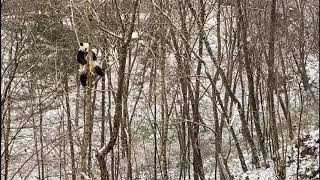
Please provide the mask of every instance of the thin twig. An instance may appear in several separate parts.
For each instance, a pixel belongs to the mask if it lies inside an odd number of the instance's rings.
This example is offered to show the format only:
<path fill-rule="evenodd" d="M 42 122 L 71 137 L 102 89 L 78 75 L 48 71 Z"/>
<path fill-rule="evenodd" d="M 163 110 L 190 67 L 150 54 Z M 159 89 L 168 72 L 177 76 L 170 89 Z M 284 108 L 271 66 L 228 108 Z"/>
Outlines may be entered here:
<path fill-rule="evenodd" d="M 73 0 L 70 0 L 70 4 L 71 14 L 71 20 L 73 29 L 75 33 L 78 44 L 79 46 L 80 44 L 80 43 L 77 31 L 74 20 L 73 4 Z"/>

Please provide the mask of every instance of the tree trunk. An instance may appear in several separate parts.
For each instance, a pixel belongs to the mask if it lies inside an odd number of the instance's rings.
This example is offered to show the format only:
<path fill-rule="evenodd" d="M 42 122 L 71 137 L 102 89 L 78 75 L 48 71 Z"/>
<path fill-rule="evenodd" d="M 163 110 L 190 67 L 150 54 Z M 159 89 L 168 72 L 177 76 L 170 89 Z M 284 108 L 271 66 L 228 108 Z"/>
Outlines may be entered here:
<path fill-rule="evenodd" d="M 118 80 L 118 84 L 116 96 L 115 100 L 116 108 L 115 106 L 114 123 L 113 128 L 110 140 L 109 141 L 103 148 L 99 150 L 99 153 L 97 153 L 96 157 L 99 162 L 99 166 L 101 167 L 104 160 L 104 159 L 107 155 L 113 148 L 116 143 L 116 141 L 118 137 L 119 132 L 120 124 L 123 119 L 122 118 L 122 100 L 124 87 L 125 77 L 126 60 L 127 56 L 127 50 L 130 44 L 132 36 L 132 34 L 134 30 L 134 26 L 136 18 L 136 14 L 139 3 L 139 1 L 137 0 L 134 2 L 132 15 L 129 30 L 127 36 L 122 39 L 121 45 L 119 53 L 119 63 Z"/>
<path fill-rule="evenodd" d="M 275 153 L 278 151 L 279 147 L 278 135 L 276 122 L 275 115 L 274 103 L 275 79 L 274 64 L 275 56 L 274 52 L 275 32 L 275 28 L 276 14 L 275 16 L 276 10 L 276 0 L 272 0 L 271 12 L 270 19 L 270 30 L 269 51 L 269 59 L 267 60 L 268 70 L 268 77 L 267 81 L 268 81 L 267 85 L 268 89 L 267 101 L 268 105 L 269 121 L 270 121 L 273 145 L 273 152 Z"/>
<path fill-rule="evenodd" d="M 247 39 L 247 29 L 248 23 L 246 17 L 246 7 L 244 4 L 244 12 L 242 12 L 242 8 L 240 2 L 240 0 L 237 0 L 239 15 L 239 23 L 240 27 L 239 28 L 241 32 L 242 38 L 244 59 L 245 63 L 244 63 L 247 75 L 249 94 L 249 102 L 254 118 L 255 129 L 257 134 L 258 140 L 262 154 L 264 162 L 264 165 L 267 166 L 267 155 L 264 143 L 264 140 L 261 129 L 260 122 L 259 114 L 255 95 L 256 93 L 254 87 L 254 82 L 252 68 L 251 69 L 252 64 L 251 59 L 249 56 L 248 46 Z"/>
<path fill-rule="evenodd" d="M 41 99 L 42 94 L 40 93 L 38 94 L 39 98 L 38 100 L 39 106 L 38 104 L 39 110 L 39 129 L 40 145 L 40 154 L 41 170 L 41 179 L 45 179 L 45 171 L 44 156 L 44 152 L 43 135 L 43 118 L 42 101 L 42 97 Z"/>
<path fill-rule="evenodd" d="M 85 97 L 86 105 L 85 116 L 84 125 L 84 129 L 82 143 L 80 155 L 81 155 L 81 170 L 84 174 L 88 175 L 87 162 L 87 156 L 89 143 L 91 134 L 90 127 L 91 127 L 93 122 L 92 111 L 92 104 L 91 100 L 93 84 L 93 78 L 91 72 L 89 71 L 90 67 L 88 70 L 87 77 L 87 83 L 88 87 L 86 93 L 86 99 Z M 88 62 L 92 61 L 92 48 L 90 43 L 88 56 L 89 58 Z M 82 175 L 81 178 L 81 179 L 85 179 Z"/>
<path fill-rule="evenodd" d="M 10 146 L 9 139 L 11 128 L 11 106 L 12 102 L 11 95 L 8 95 L 6 102 L 7 113 L 7 117 L 5 122 L 6 124 L 4 140 L 4 152 L 5 166 L 4 179 L 7 180 L 9 179 L 9 171 L 10 157 L 9 144 Z M 1 125 L 2 127 L 2 124 Z"/>
<path fill-rule="evenodd" d="M 100 144 L 101 149 L 104 146 L 105 142 L 105 137 L 106 119 L 106 108 L 105 104 L 106 94 L 106 80 L 105 76 L 102 76 L 102 82 L 101 89 L 102 87 L 101 102 L 101 127 Z M 106 163 L 106 159 L 102 159 L 100 169 L 101 176 L 101 180 L 105 180 L 109 179 L 108 176 L 107 166 Z M 106 67 L 106 61 L 103 61 L 102 68 L 103 69 L 107 68 Z"/>
<path fill-rule="evenodd" d="M 124 154 L 122 154 L 126 156 L 127 166 L 127 175 L 126 179 L 131 180 L 132 178 L 132 171 L 131 152 L 131 128 L 128 121 L 129 121 L 128 102 L 129 91 L 130 79 L 130 75 L 132 71 L 132 65 L 131 54 L 131 50 L 127 50 L 129 51 L 128 64 L 128 71 L 126 74 L 126 80 L 124 89 L 123 100 L 123 120 L 121 123 L 121 134 L 123 146 Z"/>
<path fill-rule="evenodd" d="M 74 147 L 72 131 L 71 110 L 70 112 L 70 108 L 69 94 L 68 83 L 68 79 L 67 72 L 64 77 L 65 77 L 64 88 L 66 106 L 67 120 L 68 137 L 70 149 L 71 166 L 72 176 L 72 180 L 76 180 L 75 157 L 74 151 Z"/>
<path fill-rule="evenodd" d="M 222 131 L 223 125 L 221 122 L 219 125 L 219 118 L 217 110 L 218 110 L 217 102 L 216 97 L 219 94 L 216 90 L 216 86 L 215 84 L 218 78 L 217 73 L 216 74 L 214 78 L 214 84 L 212 84 L 213 103 L 214 119 L 214 125 L 216 134 L 215 141 L 215 150 L 216 148 L 215 154 L 215 158 L 216 166 L 218 166 L 219 170 L 220 179 L 223 180 L 228 179 L 228 175 L 227 175 L 223 164 L 222 158 L 221 152 L 222 140 Z M 217 54 L 218 62 L 221 62 L 221 44 L 220 25 L 221 3 L 221 0 L 218 0 L 217 20 L 217 41 L 218 47 Z M 223 118 L 222 116 L 221 119 Z M 216 173 L 215 176 L 216 178 Z"/>
<path fill-rule="evenodd" d="M 215 83 L 216 83 L 218 77 L 218 73 L 217 72 L 214 78 L 214 84 L 212 84 L 213 103 L 214 119 L 214 125 L 216 134 L 215 139 L 215 156 L 216 168 L 218 165 L 220 178 L 222 180 L 228 179 L 228 175 L 225 170 L 223 163 L 222 164 L 223 161 L 221 153 L 222 142 L 222 138 L 223 120 L 224 117 L 221 117 L 222 121 L 219 125 L 219 118 L 217 110 L 218 110 L 217 102 L 216 97 L 218 94 Z M 221 43 L 220 24 L 221 4 L 221 0 L 218 0 L 217 19 L 217 60 L 220 64 L 221 60 Z M 216 178 L 216 174 L 215 172 L 215 176 Z"/>
<path fill-rule="evenodd" d="M 92 163 L 92 139 L 93 127 L 93 123 L 95 107 L 96 98 L 97 86 L 98 84 L 96 83 L 93 90 L 94 90 L 93 94 L 91 111 L 92 123 L 90 125 L 89 129 L 90 133 L 88 139 L 89 139 L 88 148 L 88 166 L 87 168 L 89 172 L 91 171 Z"/>
<path fill-rule="evenodd" d="M 191 57 L 191 50 L 188 43 L 189 43 L 188 40 L 190 36 L 187 27 L 185 18 L 186 16 L 186 4 L 182 3 L 184 4 L 180 4 L 179 11 L 182 33 L 186 40 L 184 43 L 185 50 L 184 57 L 184 62 L 180 61 L 182 69 L 178 68 L 184 71 L 182 73 L 184 77 L 184 81 L 183 84 L 186 88 L 188 93 L 187 101 L 191 100 L 191 105 L 193 114 L 193 124 L 189 123 L 188 122 L 190 129 L 188 134 L 190 134 L 191 142 L 193 150 L 193 157 L 194 179 L 196 180 L 201 179 L 205 179 L 204 175 L 203 166 L 200 148 L 199 145 L 199 125 L 200 119 L 199 106 L 194 97 L 193 91 L 191 87 L 190 71 Z M 187 117 L 187 120 L 190 120 L 190 117 Z"/>
<path fill-rule="evenodd" d="M 90 18 L 92 17 L 91 6 L 91 0 L 87 1 L 85 1 L 85 13 L 87 36 L 87 41 L 89 44 L 87 59 L 88 60 L 87 69 L 87 85 L 85 101 L 86 106 L 85 109 L 85 113 L 84 126 L 83 135 L 80 154 L 81 158 L 80 162 L 81 164 L 80 169 L 82 173 L 81 179 L 85 179 L 84 175 L 86 175 L 90 174 L 87 168 L 88 168 L 87 159 L 88 149 L 92 132 L 90 130 L 93 125 L 92 108 L 92 98 L 93 80 L 92 67 L 93 61 L 92 52 L 91 27 L 91 23 Z"/>
<path fill-rule="evenodd" d="M 228 122 L 229 130 L 230 131 L 235 144 L 236 148 L 239 158 L 240 162 L 243 172 L 247 172 L 248 170 L 243 153 L 241 149 L 239 141 L 236 134 L 235 133 L 234 128 L 233 130 L 233 125 L 229 123 L 231 123 L 230 121 Z M 235 105 L 231 102 L 233 101 L 231 101 L 229 109 L 230 110 L 229 117 L 232 117 L 232 113 L 233 105 Z M 237 85 L 237 80 L 234 81 L 233 93 L 235 93 Z"/>
<path fill-rule="evenodd" d="M 267 83 L 268 90 L 267 97 L 268 109 L 270 125 L 270 131 L 272 136 L 271 141 L 272 139 L 272 148 L 273 152 L 272 153 L 273 157 L 272 158 L 275 164 L 275 169 L 277 178 L 280 179 L 285 179 L 286 174 L 285 173 L 285 166 L 282 161 L 279 151 L 278 151 L 280 147 L 279 143 L 275 113 L 274 96 L 274 92 L 276 91 L 275 86 L 275 76 L 274 65 L 275 57 L 274 48 L 276 25 L 276 0 L 272 0 L 270 19 L 270 29 L 269 50 L 269 57 L 267 61 L 268 71 L 268 76 Z"/>
<path fill-rule="evenodd" d="M 79 73 L 80 75 L 79 71 L 77 71 L 76 76 L 77 81 L 76 86 L 77 87 L 76 92 L 76 100 L 75 115 L 75 127 L 78 127 L 79 125 L 79 119 L 80 107 L 80 103 L 79 103 L 81 98 L 80 97 L 80 88 Z M 80 65 L 79 67 L 81 67 Z"/>
<path fill-rule="evenodd" d="M 282 109 L 285 117 L 289 132 L 289 136 L 290 140 L 293 140 L 294 136 L 292 123 L 291 116 L 289 108 L 289 98 L 287 84 L 287 79 L 286 79 L 288 75 L 286 72 L 286 66 L 285 68 L 284 58 L 282 52 L 282 48 L 279 48 L 280 54 L 280 61 L 283 78 L 283 87 L 282 87 L 284 95 L 284 103 L 280 93 L 278 96 L 280 103 Z"/>
<path fill-rule="evenodd" d="M 184 67 L 182 65 L 182 59 L 181 55 L 179 51 L 180 48 L 178 44 L 174 30 L 170 27 L 170 32 L 173 43 L 173 45 L 175 52 L 175 57 L 177 61 L 178 67 L 177 66 L 178 72 L 177 72 L 181 87 L 183 103 L 182 108 L 182 112 L 181 131 L 180 150 L 181 150 L 180 155 L 181 153 L 181 166 L 182 172 L 180 176 L 180 178 L 185 179 L 186 177 L 186 168 L 187 164 L 186 153 L 186 125 L 185 121 L 188 117 L 189 111 L 189 106 L 187 96 L 188 93 L 185 81 Z"/>
<path fill-rule="evenodd" d="M 249 130 L 247 121 L 245 119 L 244 110 L 241 104 L 233 92 L 232 92 L 229 84 L 223 70 L 219 65 L 219 64 L 213 55 L 213 53 L 206 35 L 204 31 L 200 30 L 201 31 L 202 31 L 200 34 L 204 40 L 205 46 L 209 55 L 211 60 L 213 61 L 214 65 L 217 69 L 217 73 L 221 76 L 222 80 L 222 82 L 227 92 L 229 97 L 237 104 L 237 108 L 239 113 L 244 135 L 248 142 L 252 151 L 253 163 L 258 169 L 260 166 L 259 162 L 258 153 L 253 140 L 252 138 Z M 198 26 L 199 27 L 202 25 L 197 17 L 196 12 L 192 6 L 192 4 L 188 0 L 188 5 L 194 18 L 195 18 Z M 210 75 L 206 72 L 207 75 L 212 84 L 215 84 Z M 197 58 L 202 60 L 202 63 L 205 63 L 201 58 L 197 56 Z"/>
<path fill-rule="evenodd" d="M 167 153 L 167 146 L 168 126 L 168 107 L 166 91 L 166 86 L 165 82 L 166 74 L 166 65 L 164 41 L 161 35 L 160 41 L 160 45 L 159 52 L 161 64 L 160 63 L 161 79 L 161 120 L 162 124 L 161 131 L 161 160 L 162 164 L 161 168 L 163 173 L 163 178 L 164 180 L 168 180 L 168 172 Z"/>

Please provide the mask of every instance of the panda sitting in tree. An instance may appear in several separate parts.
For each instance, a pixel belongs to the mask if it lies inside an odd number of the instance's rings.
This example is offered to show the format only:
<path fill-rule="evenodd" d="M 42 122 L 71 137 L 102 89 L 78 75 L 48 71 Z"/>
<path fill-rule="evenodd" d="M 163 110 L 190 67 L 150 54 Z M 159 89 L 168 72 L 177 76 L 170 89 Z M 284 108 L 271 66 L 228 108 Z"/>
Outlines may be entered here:
<path fill-rule="evenodd" d="M 82 43 L 81 41 L 80 46 L 79 50 L 78 48 L 77 59 L 78 63 L 79 63 L 83 66 L 81 70 L 80 81 L 82 86 L 85 87 L 87 86 L 87 74 L 89 70 L 88 59 L 88 55 L 89 43 Z M 104 73 L 102 69 L 96 61 L 97 59 L 96 55 L 93 51 L 92 53 L 92 58 L 93 62 L 92 67 L 92 73 L 94 73 L 94 75 L 104 76 Z"/>

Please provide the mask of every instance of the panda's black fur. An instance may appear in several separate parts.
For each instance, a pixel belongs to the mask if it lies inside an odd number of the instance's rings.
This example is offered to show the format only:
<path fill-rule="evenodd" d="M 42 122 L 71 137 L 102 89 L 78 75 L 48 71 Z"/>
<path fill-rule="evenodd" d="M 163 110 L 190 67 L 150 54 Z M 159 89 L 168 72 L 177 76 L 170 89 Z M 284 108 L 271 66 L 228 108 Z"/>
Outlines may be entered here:
<path fill-rule="evenodd" d="M 80 43 L 80 47 L 77 54 L 77 59 L 78 63 L 79 63 L 84 66 L 83 67 L 81 71 L 80 80 L 81 84 L 83 87 L 87 86 L 87 71 L 88 73 L 87 66 L 88 61 L 87 59 L 89 44 L 87 43 Z M 98 75 L 100 76 L 104 76 L 104 73 L 102 69 L 96 61 L 97 59 L 96 55 L 93 51 L 92 53 L 93 61 L 93 73 Z"/>

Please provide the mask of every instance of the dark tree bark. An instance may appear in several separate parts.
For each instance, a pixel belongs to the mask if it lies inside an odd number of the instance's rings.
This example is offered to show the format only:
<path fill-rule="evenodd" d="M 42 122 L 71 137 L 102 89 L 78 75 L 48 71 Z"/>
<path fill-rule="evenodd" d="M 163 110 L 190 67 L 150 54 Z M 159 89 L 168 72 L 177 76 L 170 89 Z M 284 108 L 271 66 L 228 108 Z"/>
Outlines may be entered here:
<path fill-rule="evenodd" d="M 161 120 L 162 124 L 161 129 L 161 160 L 162 164 L 161 168 L 163 173 L 163 178 L 164 180 L 168 180 L 168 172 L 167 151 L 167 146 L 168 126 L 168 106 L 166 88 L 166 84 L 165 80 L 166 76 L 166 65 L 165 46 L 164 37 L 161 36 L 160 39 L 159 57 L 161 62 L 160 66 L 161 78 Z M 162 29 L 165 27 L 161 26 L 159 27 Z"/>
<path fill-rule="evenodd" d="M 87 160 L 88 154 L 88 149 L 90 142 L 92 131 L 90 130 L 93 125 L 92 106 L 92 100 L 93 78 L 93 74 L 91 73 L 93 69 L 92 42 L 91 44 L 92 40 L 91 24 L 90 17 L 91 17 L 93 12 L 92 11 L 90 7 L 92 6 L 91 1 L 85 1 L 85 11 L 84 15 L 85 15 L 87 41 L 89 44 L 88 53 L 87 76 L 87 86 L 85 98 L 85 110 L 84 127 L 82 141 L 80 154 L 81 158 L 80 163 L 81 175 L 81 179 L 84 180 L 87 175 L 91 174 L 88 169 L 88 164 Z"/>
<path fill-rule="evenodd" d="M 187 96 L 188 93 L 185 81 L 184 68 L 182 65 L 182 57 L 180 53 L 180 49 L 175 32 L 175 31 L 171 26 L 170 31 L 170 33 L 172 40 L 173 47 L 175 51 L 175 57 L 178 63 L 178 68 L 177 75 L 179 79 L 181 87 L 183 103 L 182 107 L 182 111 L 181 132 L 180 148 L 181 152 L 181 171 L 179 179 L 185 179 L 186 177 L 186 169 L 187 165 L 186 152 L 186 124 L 185 119 L 189 118 L 188 117 L 189 111 L 189 106 Z"/>
<path fill-rule="evenodd" d="M 217 73 L 219 74 L 222 79 L 222 82 L 227 92 L 229 97 L 231 98 L 233 102 L 237 104 L 237 108 L 239 113 L 244 135 L 248 142 L 252 151 L 252 152 L 253 163 L 258 169 L 260 166 L 257 149 L 256 150 L 255 144 L 251 136 L 250 131 L 248 127 L 248 122 L 246 121 L 243 107 L 240 102 L 232 91 L 222 68 L 219 65 L 219 64 L 214 56 L 205 32 L 201 31 L 203 32 L 199 34 L 203 37 L 206 49 L 209 54 L 210 59 L 213 61 L 214 65 L 217 69 Z M 202 26 L 199 24 L 201 24 L 198 18 L 197 17 L 196 12 L 192 6 L 192 4 L 188 0 L 188 5 L 194 18 L 195 18 L 198 26 L 198 27 Z M 215 84 L 213 80 L 212 79 L 210 80 L 212 84 Z M 202 61 L 202 63 L 206 63 L 203 60 Z M 197 56 L 198 59 L 201 59 L 201 58 Z M 209 80 L 210 79 L 209 77 L 211 76 L 208 76 Z M 198 55 L 196 54 L 194 53 L 194 55 Z"/>
<path fill-rule="evenodd" d="M 101 126 L 100 145 L 101 149 L 103 147 L 105 143 L 105 139 L 106 119 L 106 84 L 106 80 L 105 76 L 102 76 L 102 85 L 101 104 Z M 100 170 L 101 174 L 101 180 L 108 179 L 109 179 L 109 175 L 107 169 L 106 163 L 106 159 L 102 159 L 101 162 Z M 102 67 L 103 69 L 107 68 L 106 65 L 106 61 L 103 61 Z"/>
<path fill-rule="evenodd" d="M 268 91 L 267 96 L 268 106 L 268 110 L 272 136 L 273 146 L 273 151 L 275 154 L 279 148 L 279 144 L 277 128 L 275 113 L 274 101 L 275 81 L 274 63 L 275 59 L 274 47 L 275 37 L 275 32 L 276 26 L 275 28 L 276 14 L 275 16 L 276 10 L 276 0 L 272 0 L 271 12 L 270 19 L 270 30 L 269 51 L 269 59 L 267 60 L 268 70 L 268 76 L 267 83 Z"/>
<path fill-rule="evenodd" d="M 186 87 L 188 94 L 188 98 L 187 96 L 188 102 L 190 99 L 191 104 L 193 119 L 194 124 L 193 122 L 191 125 L 189 122 L 190 131 L 189 129 L 193 153 L 193 157 L 194 179 L 196 180 L 201 179 L 205 179 L 203 168 L 203 164 L 199 144 L 199 125 L 200 119 L 199 106 L 199 102 L 196 102 L 196 99 L 195 99 L 193 90 L 191 86 L 190 71 L 192 62 L 191 59 L 191 50 L 188 43 L 190 36 L 185 19 L 187 11 L 187 4 L 185 3 L 181 3 L 179 7 L 180 18 L 182 31 L 183 36 L 187 39 L 184 42 L 184 46 L 185 50 L 184 57 L 186 57 L 182 63 L 180 60 L 180 66 L 183 67 L 183 71 L 184 81 L 182 85 Z M 187 121 L 191 118 L 187 117 Z"/>
<path fill-rule="evenodd" d="M 4 140 L 4 162 L 5 160 L 4 167 L 5 165 L 4 172 L 4 179 L 7 180 L 8 180 L 9 176 L 9 171 L 10 157 L 10 153 L 9 149 L 10 145 L 9 140 L 11 128 L 11 114 L 12 102 L 11 97 L 9 94 L 6 100 L 6 105 L 4 105 L 7 109 L 7 114 L 5 123 L 6 123 L 5 133 Z M 9 91 L 8 91 L 9 93 L 11 92 Z"/>
<path fill-rule="evenodd" d="M 269 56 L 267 61 L 268 71 L 267 87 L 268 89 L 267 96 L 268 112 L 269 114 L 270 128 L 272 144 L 272 158 L 275 163 L 275 167 L 276 175 L 278 179 L 285 179 L 286 174 L 285 173 L 285 164 L 281 158 L 279 151 L 278 151 L 280 147 L 279 144 L 277 125 L 276 120 L 275 114 L 274 95 L 275 90 L 276 92 L 275 79 L 275 72 L 274 68 L 275 54 L 275 49 L 274 45 L 275 43 L 276 21 L 276 0 L 272 0 L 271 8 L 270 21 L 270 27 L 269 52 Z"/>
<path fill-rule="evenodd" d="M 131 41 L 133 30 L 134 32 L 134 27 L 136 18 L 136 14 L 139 3 L 139 2 L 140 1 L 136 0 L 133 5 L 133 9 L 132 14 L 129 30 L 127 36 L 126 36 L 122 39 L 121 46 L 119 50 L 119 67 L 118 78 L 117 91 L 116 95 L 115 102 L 116 107 L 115 108 L 114 121 L 113 128 L 110 140 L 109 141 L 101 150 L 96 156 L 99 163 L 100 168 L 101 167 L 104 160 L 104 159 L 111 150 L 113 150 L 115 144 L 118 137 L 120 126 L 121 121 L 123 120 L 122 115 L 122 100 L 124 88 L 125 77 L 126 61 L 127 55 L 127 51 Z"/>
<path fill-rule="evenodd" d="M 241 32 L 242 48 L 244 56 L 244 63 L 247 75 L 249 94 L 249 103 L 251 108 L 249 109 L 252 111 L 254 118 L 255 129 L 257 134 L 258 140 L 258 142 L 260 146 L 260 151 L 262 152 L 262 156 L 264 161 L 264 165 L 267 166 L 267 153 L 265 148 L 263 135 L 261 130 L 259 112 L 257 106 L 256 98 L 255 96 L 256 92 L 255 92 L 253 75 L 252 64 L 250 56 L 248 49 L 247 36 L 247 32 L 248 22 L 246 12 L 246 7 L 245 3 L 243 9 L 239 0 L 237 0 L 239 16 L 239 25 L 240 25 L 239 29 Z"/>
<path fill-rule="evenodd" d="M 68 77 L 66 72 L 64 80 L 64 87 L 65 99 L 66 105 L 67 121 L 68 137 L 70 149 L 71 166 L 72 176 L 72 180 L 76 180 L 76 172 L 75 161 L 74 146 L 72 130 L 72 124 L 71 115 L 70 106 L 68 82 Z"/>

